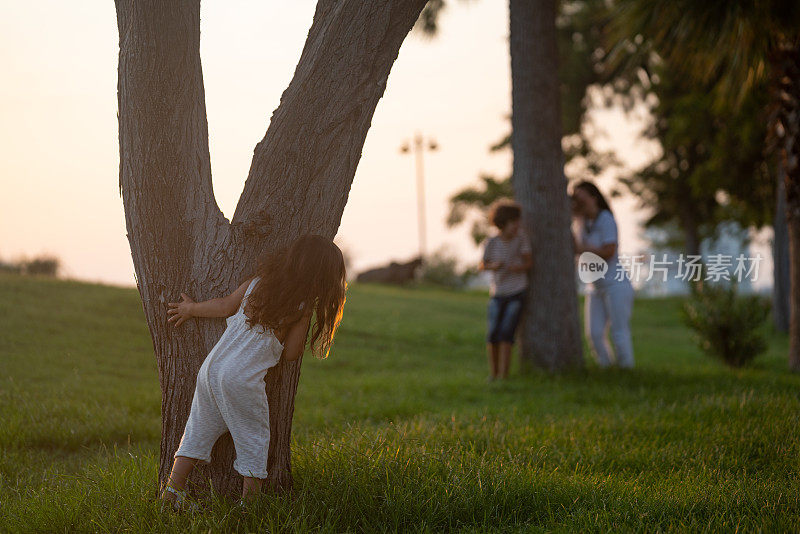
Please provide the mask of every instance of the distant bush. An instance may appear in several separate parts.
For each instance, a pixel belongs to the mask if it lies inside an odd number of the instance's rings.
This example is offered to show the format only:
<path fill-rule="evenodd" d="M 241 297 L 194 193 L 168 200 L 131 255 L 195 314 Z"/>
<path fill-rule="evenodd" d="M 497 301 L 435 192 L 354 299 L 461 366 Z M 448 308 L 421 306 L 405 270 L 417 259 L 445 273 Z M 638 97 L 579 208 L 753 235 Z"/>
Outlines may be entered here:
<path fill-rule="evenodd" d="M 55 277 L 58 273 L 60 262 L 58 258 L 50 256 L 40 256 L 28 261 L 24 265 L 25 274 L 34 275 L 42 275 Z"/>
<path fill-rule="evenodd" d="M 3 272 L 17 274 L 22 274 L 22 266 L 18 263 L 13 263 L 7 262 L 0 260 L 0 272 Z"/>
<path fill-rule="evenodd" d="M 766 335 L 763 326 L 769 314 L 770 304 L 769 299 L 757 295 L 747 296 L 737 295 L 736 283 L 712 284 L 705 283 L 694 288 L 683 308 L 683 317 L 685 324 L 694 330 L 699 347 L 708 354 L 733 367 L 741 367 L 748 364 L 757 356 L 764 352 L 768 346 Z"/>
<path fill-rule="evenodd" d="M 0 261 L 0 272 L 18 274 L 47 276 L 56 277 L 60 267 L 60 261 L 57 257 L 44 255 L 29 260 L 23 259 L 13 262 Z"/>
<path fill-rule="evenodd" d="M 421 270 L 420 281 L 452 288 L 463 288 L 468 280 L 478 269 L 470 268 L 466 269 L 460 273 L 457 267 L 458 260 L 456 256 L 449 254 L 443 247 L 425 258 Z"/>

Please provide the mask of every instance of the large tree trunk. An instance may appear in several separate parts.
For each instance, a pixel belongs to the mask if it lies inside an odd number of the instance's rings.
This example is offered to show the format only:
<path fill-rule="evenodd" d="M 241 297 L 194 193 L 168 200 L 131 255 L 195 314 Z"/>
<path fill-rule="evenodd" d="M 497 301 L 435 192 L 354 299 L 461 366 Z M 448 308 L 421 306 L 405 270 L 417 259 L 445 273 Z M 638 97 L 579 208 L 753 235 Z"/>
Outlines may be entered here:
<path fill-rule="evenodd" d="M 789 336 L 790 340 L 788 360 L 790 369 L 794 371 L 800 371 L 800 47 L 799 43 L 784 42 L 774 49 L 770 57 L 770 61 L 773 84 L 772 91 L 772 111 L 770 117 L 768 143 L 769 149 L 777 151 L 783 173 L 786 198 L 786 216 L 789 240 L 790 275 L 791 281 Z"/>
<path fill-rule="evenodd" d="M 188 416 L 198 368 L 225 329 L 224 319 L 196 319 L 176 329 L 167 320 L 166 303 L 179 300 L 181 290 L 196 299 L 211 299 L 232 292 L 253 269 L 257 256 L 306 232 L 335 237 L 374 110 L 385 89 L 387 78 L 400 46 L 427 0 L 320 0 L 294 77 L 284 94 L 263 140 L 256 146 L 251 169 L 231 223 L 220 212 L 213 195 L 200 55 L 200 0 L 180 2 L 116 0 L 120 41 L 118 90 L 120 158 L 120 186 L 137 283 L 155 351 L 162 394 L 162 429 L 159 482 L 166 480 Z M 300 360 L 292 364 L 282 361 L 267 376 L 271 434 L 267 488 L 291 488 L 289 444 L 294 399 L 300 372 Z M 231 496 L 240 491 L 241 478 L 231 469 L 235 453 L 229 433 L 215 445 L 210 466 L 197 468 L 190 481 L 203 490 L 209 477 L 215 490 Z"/>
<path fill-rule="evenodd" d="M 774 233 L 772 246 L 773 258 L 773 317 L 776 330 L 785 333 L 789 331 L 790 307 L 790 293 L 791 283 L 790 274 L 789 241 L 786 213 L 786 200 L 783 165 L 779 161 L 778 168 L 778 185 L 776 193 L 776 206 L 773 225 Z"/>
<path fill-rule="evenodd" d="M 526 306 L 521 321 L 521 353 L 523 361 L 552 371 L 583 366 L 582 347 L 579 324 L 573 250 L 570 232 L 570 209 L 563 169 L 562 136 L 559 87 L 555 0 L 510 0 L 510 41 L 512 84 L 512 109 L 513 187 L 516 199 L 523 207 L 523 225 L 532 241 L 534 264 L 531 270 Z"/>

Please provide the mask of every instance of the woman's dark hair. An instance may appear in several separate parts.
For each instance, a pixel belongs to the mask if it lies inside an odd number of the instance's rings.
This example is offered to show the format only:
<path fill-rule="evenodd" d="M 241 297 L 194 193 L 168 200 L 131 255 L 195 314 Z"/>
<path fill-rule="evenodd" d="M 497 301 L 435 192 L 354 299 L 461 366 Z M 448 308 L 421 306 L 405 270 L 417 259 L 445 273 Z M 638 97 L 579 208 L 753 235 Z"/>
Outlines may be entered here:
<path fill-rule="evenodd" d="M 307 310 L 313 310 L 316 316 L 310 346 L 314 355 L 319 358 L 326 358 L 343 314 L 347 288 L 345 264 L 342 252 L 329 238 L 315 234 L 307 234 L 299 237 L 288 247 L 282 248 L 263 255 L 259 259 L 255 274 L 260 278 L 246 300 L 245 313 L 248 326 L 261 325 L 269 329 L 288 326 L 298 321 Z"/>
<path fill-rule="evenodd" d="M 605 198 L 598 188 L 591 182 L 585 180 L 578 183 L 574 186 L 573 191 L 580 188 L 591 196 L 596 200 L 599 212 L 605 209 L 611 212 L 611 209 Z"/>
<path fill-rule="evenodd" d="M 513 200 L 508 198 L 502 198 L 495 201 L 489 206 L 488 215 L 488 221 L 502 231 L 506 224 L 520 218 L 522 213 L 520 204 Z"/>

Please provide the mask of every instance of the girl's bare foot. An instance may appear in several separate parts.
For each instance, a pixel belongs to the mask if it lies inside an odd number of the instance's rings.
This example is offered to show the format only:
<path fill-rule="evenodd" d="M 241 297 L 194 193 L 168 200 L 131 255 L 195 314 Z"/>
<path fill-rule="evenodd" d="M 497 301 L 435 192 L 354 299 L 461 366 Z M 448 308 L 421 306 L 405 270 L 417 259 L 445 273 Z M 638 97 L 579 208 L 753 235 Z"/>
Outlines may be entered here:
<path fill-rule="evenodd" d="M 188 510 L 192 512 L 195 512 L 199 510 L 199 505 L 195 502 L 190 500 L 190 498 L 186 492 L 182 490 L 178 490 L 167 484 L 160 498 L 161 502 L 160 510 L 168 509 L 175 511 L 183 511 Z"/>

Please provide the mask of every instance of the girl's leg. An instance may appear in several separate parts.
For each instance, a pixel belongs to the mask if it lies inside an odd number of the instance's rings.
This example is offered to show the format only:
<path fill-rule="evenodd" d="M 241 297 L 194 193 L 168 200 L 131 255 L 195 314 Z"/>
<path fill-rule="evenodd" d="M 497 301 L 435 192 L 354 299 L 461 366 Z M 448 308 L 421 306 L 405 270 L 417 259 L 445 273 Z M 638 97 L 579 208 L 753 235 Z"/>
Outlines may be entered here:
<path fill-rule="evenodd" d="M 193 458 L 180 456 L 176 456 L 167 484 L 179 491 L 183 490 L 188 477 L 195 465 L 197 460 Z M 161 499 L 169 501 L 173 501 L 177 498 L 175 494 L 164 489 L 161 495 Z"/>
<path fill-rule="evenodd" d="M 590 345 L 594 356 L 599 366 L 604 368 L 611 365 L 610 354 L 611 349 L 606 338 L 607 318 L 603 293 L 599 290 L 595 289 L 593 293 L 587 293 L 585 297 L 585 309 L 584 318 L 586 334 L 590 341 Z"/>
<path fill-rule="evenodd" d="M 242 490 L 242 499 L 256 495 L 260 492 L 263 481 L 267 476 L 268 455 L 270 442 L 269 407 L 266 393 L 262 386 L 255 390 L 245 383 L 238 383 L 229 382 L 223 389 L 223 412 L 229 425 L 236 453 L 236 458 L 233 464 L 233 469 L 243 477 Z"/>
<path fill-rule="evenodd" d="M 183 490 L 187 479 L 198 460 L 208 461 L 214 444 L 221 435 L 227 430 L 225 422 L 214 399 L 208 379 L 207 369 L 209 360 L 206 359 L 198 372 L 195 389 L 189 416 L 178 449 L 174 455 L 174 462 L 167 484 L 179 491 Z M 176 495 L 164 489 L 162 498 L 171 501 L 176 500 Z"/>
<path fill-rule="evenodd" d="M 261 491 L 262 484 L 264 479 L 243 476 L 243 480 L 242 495 L 242 499 L 258 495 Z"/>

